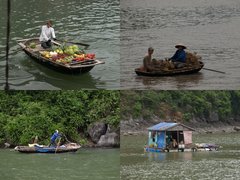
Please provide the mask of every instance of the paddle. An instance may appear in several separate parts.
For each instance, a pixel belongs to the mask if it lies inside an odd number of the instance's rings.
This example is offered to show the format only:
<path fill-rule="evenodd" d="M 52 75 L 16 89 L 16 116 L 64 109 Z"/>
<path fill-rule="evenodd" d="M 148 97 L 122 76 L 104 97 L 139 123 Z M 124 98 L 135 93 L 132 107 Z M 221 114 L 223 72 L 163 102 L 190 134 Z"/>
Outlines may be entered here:
<path fill-rule="evenodd" d="M 225 74 L 225 72 L 212 69 L 206 68 L 201 68 L 205 70 L 206 70 L 220 73 Z"/>
<path fill-rule="evenodd" d="M 83 43 L 78 42 L 66 41 L 57 39 L 57 41 L 68 43 L 80 45 L 88 47 L 91 45 Z"/>
<path fill-rule="evenodd" d="M 69 143 L 71 143 L 67 138 L 65 134 L 63 134 L 65 138 L 65 140 Z"/>
<path fill-rule="evenodd" d="M 59 146 L 60 145 L 61 137 L 60 137 L 56 148 L 55 153 L 56 153 Z"/>

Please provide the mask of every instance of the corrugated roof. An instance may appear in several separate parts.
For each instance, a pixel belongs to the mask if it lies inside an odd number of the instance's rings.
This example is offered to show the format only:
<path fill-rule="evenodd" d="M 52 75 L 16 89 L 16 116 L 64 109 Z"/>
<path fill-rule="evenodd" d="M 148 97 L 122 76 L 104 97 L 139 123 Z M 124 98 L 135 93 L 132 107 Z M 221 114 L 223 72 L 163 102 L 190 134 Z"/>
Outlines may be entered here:
<path fill-rule="evenodd" d="M 162 122 L 160 123 L 148 128 L 148 130 L 149 130 L 164 131 L 168 129 L 177 125 L 179 124 L 177 123 L 170 123 Z"/>

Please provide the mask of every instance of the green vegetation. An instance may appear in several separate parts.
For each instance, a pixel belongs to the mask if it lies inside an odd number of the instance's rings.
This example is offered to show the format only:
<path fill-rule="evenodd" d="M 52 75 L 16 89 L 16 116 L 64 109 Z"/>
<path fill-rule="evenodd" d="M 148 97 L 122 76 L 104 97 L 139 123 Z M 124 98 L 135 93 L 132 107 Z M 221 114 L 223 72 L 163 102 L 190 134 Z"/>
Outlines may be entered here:
<path fill-rule="evenodd" d="M 219 121 L 225 121 L 229 118 L 239 117 L 240 113 L 238 109 L 240 106 L 240 91 L 121 91 L 121 113 L 122 119 L 128 120 L 130 117 L 135 118 L 139 118 L 150 119 L 155 115 L 161 118 L 166 118 L 175 116 L 177 120 L 190 121 L 193 117 L 202 118 L 208 119 L 214 111 L 217 115 L 218 113 Z"/>
<path fill-rule="evenodd" d="M 119 105 L 120 95 L 119 91 L 112 91 L 100 90 L 96 91 L 12 91 L 8 92 L 0 91 L 0 145 L 6 142 L 15 145 L 25 145 L 28 143 L 32 142 L 35 136 L 39 136 L 39 143 L 44 144 L 49 144 L 51 134 L 57 129 L 65 134 L 69 140 L 75 142 L 86 143 L 87 129 L 90 124 L 97 121 L 105 122 L 113 127 L 118 127 L 120 119 L 119 114 L 120 110 Z"/>

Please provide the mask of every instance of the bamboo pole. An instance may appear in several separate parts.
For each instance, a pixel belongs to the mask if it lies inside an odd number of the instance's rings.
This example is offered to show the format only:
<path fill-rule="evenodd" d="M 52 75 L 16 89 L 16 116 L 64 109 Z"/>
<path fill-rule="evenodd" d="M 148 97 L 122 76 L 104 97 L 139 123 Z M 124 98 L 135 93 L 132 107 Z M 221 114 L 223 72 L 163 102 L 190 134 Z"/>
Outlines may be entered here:
<path fill-rule="evenodd" d="M 10 32 L 10 22 L 11 6 L 11 0 L 8 0 L 7 5 L 7 32 L 6 47 L 6 64 L 5 73 L 6 81 L 4 89 L 7 91 L 9 90 L 9 85 L 8 81 L 9 75 L 9 63 L 8 65 L 9 58 L 9 48 Z"/>

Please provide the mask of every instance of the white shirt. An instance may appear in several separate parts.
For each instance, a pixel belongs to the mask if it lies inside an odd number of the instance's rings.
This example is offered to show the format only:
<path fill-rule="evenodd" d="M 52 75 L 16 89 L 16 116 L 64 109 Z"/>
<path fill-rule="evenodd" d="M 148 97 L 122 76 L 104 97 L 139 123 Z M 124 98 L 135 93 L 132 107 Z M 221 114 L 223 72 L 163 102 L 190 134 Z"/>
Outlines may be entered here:
<path fill-rule="evenodd" d="M 42 42 L 46 42 L 50 39 L 52 38 L 56 38 L 55 33 L 53 28 L 51 27 L 48 28 L 47 25 L 43 25 L 41 30 L 41 34 L 39 39 L 41 43 Z"/>

